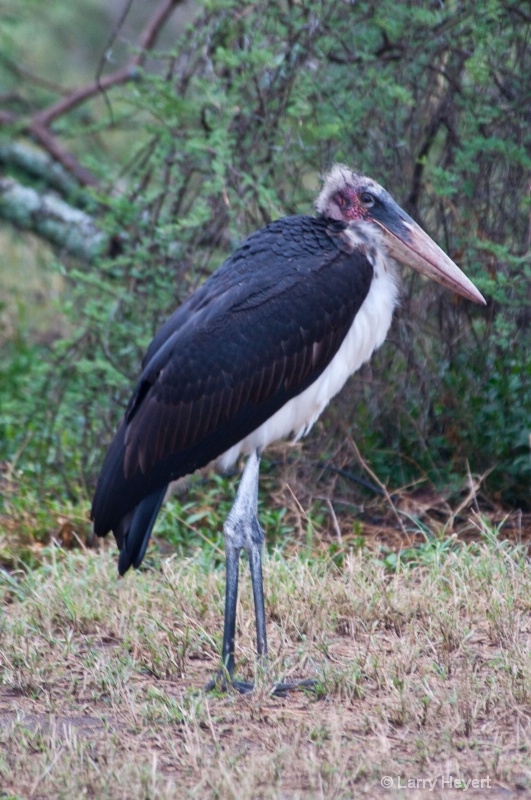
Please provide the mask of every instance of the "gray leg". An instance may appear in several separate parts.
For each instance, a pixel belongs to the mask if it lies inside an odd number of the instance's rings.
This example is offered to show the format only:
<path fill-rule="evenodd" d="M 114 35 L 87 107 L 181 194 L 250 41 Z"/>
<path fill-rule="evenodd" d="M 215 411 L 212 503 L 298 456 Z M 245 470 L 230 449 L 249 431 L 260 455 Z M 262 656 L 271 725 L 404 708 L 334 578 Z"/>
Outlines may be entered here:
<path fill-rule="evenodd" d="M 237 598 L 238 592 L 239 566 L 239 550 L 226 547 L 226 580 L 225 609 L 224 630 L 222 650 L 222 664 L 232 681 L 235 664 L 234 659 Z"/>
<path fill-rule="evenodd" d="M 240 692 L 245 693 L 253 690 L 253 684 L 234 679 L 235 659 L 235 637 L 240 551 L 245 548 L 249 560 L 254 600 L 257 637 L 257 653 L 259 662 L 265 669 L 267 665 L 267 647 L 262 569 L 262 551 L 264 540 L 264 533 L 259 524 L 257 514 L 257 502 L 260 459 L 258 452 L 254 452 L 248 458 L 237 493 L 235 501 L 224 525 L 224 534 L 226 558 L 226 596 L 222 653 L 222 666 L 215 679 L 206 686 L 207 690 L 215 688 L 226 689 L 228 683 Z M 289 691 L 314 686 L 313 680 L 278 683 L 272 690 L 274 694 L 282 695 Z"/>
<path fill-rule="evenodd" d="M 262 566 L 262 545 L 260 544 L 247 550 L 250 567 L 255 609 L 255 614 L 257 641 L 257 653 L 259 660 L 265 668 L 267 660 L 267 645 L 265 615 L 265 608 L 263 587 Z M 262 529 L 259 531 L 263 534 Z"/>
<path fill-rule="evenodd" d="M 253 685 L 234 680 L 235 659 L 234 654 L 240 551 L 245 548 L 249 559 L 255 606 L 257 637 L 257 654 L 264 663 L 267 657 L 267 649 L 262 572 L 262 551 L 264 535 L 257 518 L 257 500 L 260 459 L 258 453 L 254 451 L 248 458 L 237 493 L 235 501 L 224 525 L 224 534 L 226 558 L 226 594 L 224 628 L 222 651 L 222 669 L 216 680 L 208 684 L 207 689 L 212 688 L 217 685 L 224 689 L 226 682 L 226 676 L 234 687 L 243 692 L 250 691 Z"/>

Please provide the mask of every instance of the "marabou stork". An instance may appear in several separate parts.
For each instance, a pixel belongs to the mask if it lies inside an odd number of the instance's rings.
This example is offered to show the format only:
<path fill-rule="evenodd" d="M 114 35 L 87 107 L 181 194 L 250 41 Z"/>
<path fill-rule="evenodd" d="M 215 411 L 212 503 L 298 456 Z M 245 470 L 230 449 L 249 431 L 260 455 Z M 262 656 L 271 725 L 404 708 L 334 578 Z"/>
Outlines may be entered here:
<path fill-rule="evenodd" d="M 258 658 L 265 664 L 267 652 L 261 557 L 264 534 L 257 519 L 257 496 L 260 454 L 271 442 L 292 435 L 297 439 L 308 432 L 332 397 L 384 341 L 397 303 L 399 277 L 396 261 L 404 263 L 472 301 L 486 303 L 474 285 L 378 183 L 336 164 L 326 177 L 316 204 L 317 216 L 287 216 L 253 233 L 191 297 L 161 327 L 147 350 L 140 378 L 103 464 L 91 510 L 95 533 L 101 537 L 113 530 L 120 551 L 118 568 L 120 575 L 141 564 L 158 513 L 170 483 L 214 462 L 226 470 L 243 454 L 249 455 L 233 506 L 224 525 L 226 560 L 226 597 L 221 669 L 212 684 L 226 688 L 227 682 L 243 693 L 253 686 L 234 679 L 234 651 L 239 559 L 242 548 L 248 553 L 255 606 Z M 301 683 L 276 685 L 278 693 Z"/>

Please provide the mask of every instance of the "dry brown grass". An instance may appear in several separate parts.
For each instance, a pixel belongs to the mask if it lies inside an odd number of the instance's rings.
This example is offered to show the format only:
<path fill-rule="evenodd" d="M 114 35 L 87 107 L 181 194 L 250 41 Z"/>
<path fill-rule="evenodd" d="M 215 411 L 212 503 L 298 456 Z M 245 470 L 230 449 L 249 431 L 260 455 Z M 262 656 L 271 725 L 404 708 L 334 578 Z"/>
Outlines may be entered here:
<path fill-rule="evenodd" d="M 201 689 L 216 668 L 221 637 L 224 574 L 210 569 L 206 557 L 164 563 L 162 572 L 150 571 L 117 579 L 113 551 L 62 554 L 53 550 L 38 570 L 3 575 L 0 659 L 0 779 L 3 798 L 242 798 L 463 797 L 456 780 L 483 780 L 483 789 L 470 784 L 466 794 L 489 799 L 527 795 L 531 790 L 531 577 L 524 554 L 500 543 L 486 530 L 482 543 L 451 548 L 436 544 L 419 552 L 419 563 L 389 573 L 374 554 L 348 552 L 340 568 L 323 556 L 309 561 L 275 554 L 266 560 L 265 573 L 272 676 L 313 676 L 320 683 L 316 694 L 297 693 L 279 700 L 270 696 L 268 683 L 262 680 L 252 696 L 205 694 Z M 239 620 L 238 675 L 253 677 L 253 619 L 249 587 L 244 582 Z M 381 786 L 385 775 L 392 779 L 392 788 Z"/>

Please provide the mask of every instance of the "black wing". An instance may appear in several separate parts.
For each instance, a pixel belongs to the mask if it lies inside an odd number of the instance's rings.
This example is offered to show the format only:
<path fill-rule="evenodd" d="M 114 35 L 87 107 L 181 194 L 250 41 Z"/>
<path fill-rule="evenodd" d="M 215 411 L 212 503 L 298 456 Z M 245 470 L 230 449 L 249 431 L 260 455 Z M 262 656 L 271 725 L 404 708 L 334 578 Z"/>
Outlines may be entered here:
<path fill-rule="evenodd" d="M 147 352 L 142 373 L 122 423 L 108 451 L 98 483 L 92 509 L 95 531 L 100 536 L 113 529 L 121 547 L 131 513 L 146 496 L 151 498 L 146 514 L 153 522 L 168 483 L 206 465 L 249 434 L 319 377 L 339 348 L 367 294 L 373 274 L 371 263 L 361 251 L 353 253 L 343 237 L 344 225 L 319 218 L 299 216 L 281 219 L 252 235 L 192 297 L 178 309 L 156 335 Z"/>

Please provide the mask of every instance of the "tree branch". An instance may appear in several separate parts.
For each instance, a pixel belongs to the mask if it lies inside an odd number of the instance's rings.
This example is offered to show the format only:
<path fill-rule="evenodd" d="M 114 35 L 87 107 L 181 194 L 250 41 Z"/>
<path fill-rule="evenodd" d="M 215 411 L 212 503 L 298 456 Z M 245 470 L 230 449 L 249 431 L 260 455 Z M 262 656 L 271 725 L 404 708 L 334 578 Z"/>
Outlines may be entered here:
<path fill-rule="evenodd" d="M 97 186 L 99 182 L 96 176 L 89 170 L 82 166 L 74 156 L 67 150 L 62 145 L 49 128 L 34 119 L 29 127 L 29 131 L 32 135 L 54 159 L 76 178 L 79 183 L 84 186 Z"/>
<path fill-rule="evenodd" d="M 138 51 L 131 58 L 127 64 L 106 77 L 98 79 L 87 85 L 69 93 L 56 102 L 34 114 L 28 121 L 22 117 L 7 111 L 0 111 L 0 125 L 18 125 L 21 131 L 32 137 L 42 145 L 46 151 L 73 175 L 81 185 L 95 186 L 99 181 L 91 171 L 83 167 L 71 153 L 64 148 L 52 131 L 50 127 L 54 120 L 77 107 L 89 99 L 113 86 L 125 83 L 135 78 L 138 68 L 144 63 L 147 53 L 154 45 L 163 26 L 173 11 L 184 0 L 163 0 L 148 21 L 139 38 Z"/>
<path fill-rule="evenodd" d="M 97 227 L 92 217 L 68 204 L 52 193 L 40 194 L 32 188 L 26 187 L 11 178 L 0 178 L 0 217 L 20 228 L 34 232 L 44 239 L 74 256 L 90 262 L 103 253 L 112 251 L 113 240 Z"/>
<path fill-rule="evenodd" d="M 447 74 L 442 73 L 439 69 L 439 74 L 445 78 L 449 85 L 447 90 L 440 100 L 425 130 L 425 137 L 416 157 L 410 192 L 405 204 L 406 209 L 415 216 L 418 212 L 418 206 L 423 180 L 425 161 L 435 141 L 441 126 L 445 125 L 449 128 L 449 118 L 450 110 L 460 86 L 460 78 L 465 60 L 464 54 L 458 53 L 455 59 L 456 63 L 453 65 L 453 69 L 447 69 Z"/>
<path fill-rule="evenodd" d="M 0 143 L 0 164 L 5 164 L 45 182 L 47 186 L 57 191 L 64 196 L 72 195 L 80 191 L 78 183 L 67 170 L 47 153 L 40 149 L 21 142 Z"/>

